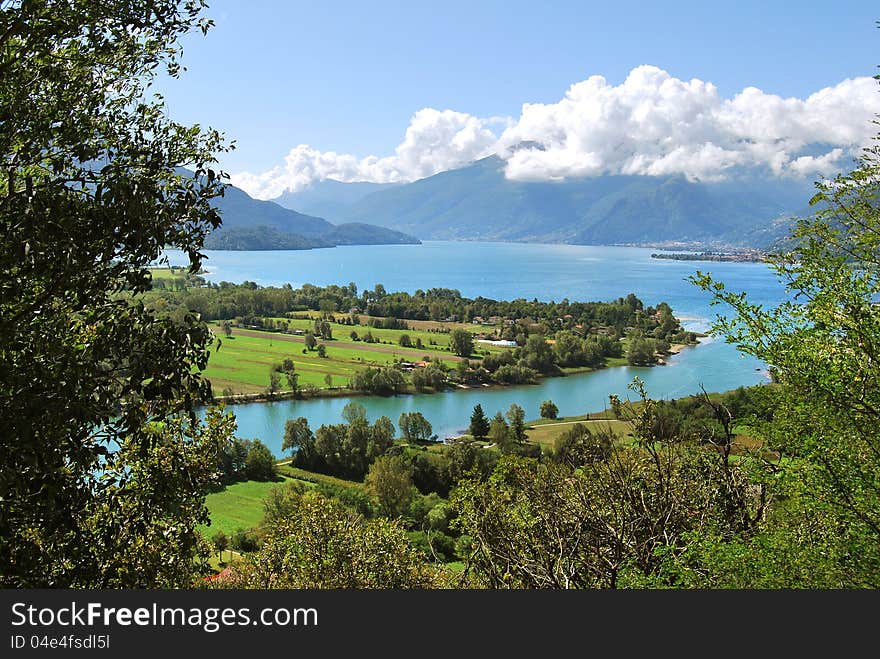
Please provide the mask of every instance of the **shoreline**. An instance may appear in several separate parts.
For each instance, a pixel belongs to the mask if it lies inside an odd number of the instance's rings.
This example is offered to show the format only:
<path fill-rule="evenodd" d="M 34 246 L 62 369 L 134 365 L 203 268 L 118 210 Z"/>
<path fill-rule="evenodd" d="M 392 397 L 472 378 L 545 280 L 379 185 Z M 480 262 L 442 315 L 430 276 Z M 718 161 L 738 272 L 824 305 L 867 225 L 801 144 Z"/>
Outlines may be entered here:
<path fill-rule="evenodd" d="M 258 403 L 279 402 L 289 400 L 307 400 L 349 397 L 372 397 L 387 398 L 404 395 L 430 395 L 459 390 L 486 389 L 499 389 L 511 387 L 537 385 L 542 380 L 552 378 L 563 378 L 568 376 L 601 371 L 612 368 L 629 367 L 629 364 L 617 364 L 598 368 L 586 367 L 576 367 L 557 375 L 540 376 L 537 382 L 514 384 L 488 383 L 473 385 L 452 384 L 441 390 L 430 389 L 421 391 L 408 387 L 404 390 L 387 396 L 343 388 L 332 390 L 320 389 L 314 394 L 303 395 L 290 391 L 280 391 L 273 394 L 262 393 L 236 394 L 229 396 L 215 396 L 213 401 L 199 403 L 198 407 L 206 407 L 222 403 L 236 405 Z M 659 357 L 655 364 L 640 366 L 641 369 L 667 365 L 666 357 L 680 353 L 683 349 L 700 346 L 700 340 L 693 344 L 673 344 L 664 356 Z"/>

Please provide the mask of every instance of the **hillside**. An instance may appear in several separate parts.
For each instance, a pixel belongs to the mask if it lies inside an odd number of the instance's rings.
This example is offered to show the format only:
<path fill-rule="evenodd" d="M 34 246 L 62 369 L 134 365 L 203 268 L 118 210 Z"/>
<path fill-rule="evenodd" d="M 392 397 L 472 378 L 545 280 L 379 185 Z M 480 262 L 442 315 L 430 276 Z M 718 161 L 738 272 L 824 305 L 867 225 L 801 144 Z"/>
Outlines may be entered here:
<path fill-rule="evenodd" d="M 355 223 L 336 225 L 322 218 L 301 213 L 283 207 L 273 202 L 253 199 L 243 191 L 231 185 L 226 188 L 224 196 L 213 201 L 223 220 L 221 228 L 207 236 L 205 245 L 207 249 L 231 250 L 311 249 L 339 245 L 383 244 L 418 244 L 418 239 L 395 230 L 366 223 Z"/>
<path fill-rule="evenodd" d="M 358 187 L 352 203 L 343 203 L 346 195 L 340 194 L 334 222 L 369 222 L 408 233 L 423 239 L 493 240 L 587 244 L 655 244 L 669 241 L 720 242 L 755 246 L 768 232 L 762 230 L 783 215 L 801 210 L 812 193 L 812 183 L 790 179 L 780 179 L 757 172 L 740 172 L 721 182 L 691 181 L 682 176 L 604 176 L 557 182 L 524 182 L 505 179 L 504 161 L 494 155 L 466 166 L 403 185 L 382 188 L 359 197 L 368 188 Z M 333 182 L 333 189 L 344 190 L 344 185 L 368 186 Z"/>

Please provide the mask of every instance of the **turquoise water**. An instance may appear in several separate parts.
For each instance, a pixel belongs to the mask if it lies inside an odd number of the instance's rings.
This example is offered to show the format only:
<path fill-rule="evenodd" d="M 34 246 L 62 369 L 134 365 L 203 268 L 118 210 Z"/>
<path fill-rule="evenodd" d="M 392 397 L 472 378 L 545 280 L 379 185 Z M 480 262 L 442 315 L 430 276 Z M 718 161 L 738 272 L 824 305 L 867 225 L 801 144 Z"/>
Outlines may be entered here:
<path fill-rule="evenodd" d="M 381 282 L 388 291 L 438 287 L 457 288 L 467 297 L 482 296 L 495 299 L 584 300 L 611 300 L 634 293 L 648 305 L 667 302 L 689 330 L 704 331 L 720 307 L 710 307 L 710 297 L 685 280 L 699 270 L 710 272 L 734 291 L 747 291 L 752 301 L 771 306 L 783 299 L 783 289 L 767 266 L 759 263 L 690 262 L 649 258 L 656 249 L 645 248 L 436 241 L 419 245 L 359 246 L 303 251 L 249 252 L 208 251 L 206 265 L 209 281 L 254 281 L 261 285 L 346 284 L 353 282 L 362 290 Z M 441 438 L 461 433 L 467 426 L 472 407 L 479 402 L 489 417 L 515 403 L 525 408 L 527 418 L 537 418 L 540 402 L 551 398 L 564 416 L 605 409 L 609 394 L 634 396 L 626 387 L 636 375 L 644 380 L 652 398 L 670 398 L 699 392 L 701 385 L 708 391 L 720 391 L 767 381 L 766 366 L 722 341 L 711 338 L 670 358 L 667 365 L 649 368 L 620 367 L 582 375 L 548 379 L 537 385 L 491 389 L 459 390 L 430 395 L 358 398 L 372 420 L 386 414 L 395 424 L 401 411 L 422 411 Z M 252 404 L 231 406 L 239 422 L 238 436 L 261 439 L 279 456 L 284 424 L 289 417 L 306 416 L 312 427 L 339 422 L 347 398 Z M 183 264 L 186 258 L 180 252 L 167 253 L 172 264 Z"/>

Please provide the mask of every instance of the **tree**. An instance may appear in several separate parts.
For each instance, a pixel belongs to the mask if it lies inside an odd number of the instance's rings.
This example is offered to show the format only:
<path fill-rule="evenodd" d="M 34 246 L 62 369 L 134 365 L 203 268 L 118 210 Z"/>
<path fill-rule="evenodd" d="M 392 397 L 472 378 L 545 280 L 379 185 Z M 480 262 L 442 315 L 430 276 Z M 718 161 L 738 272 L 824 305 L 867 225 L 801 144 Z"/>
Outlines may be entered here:
<path fill-rule="evenodd" d="M 310 351 L 314 349 L 317 344 L 317 340 L 315 336 L 310 332 L 306 332 L 304 339 L 306 347 Z"/>
<path fill-rule="evenodd" d="M 558 408 L 556 404 L 551 400 L 546 400 L 541 403 L 540 408 L 540 414 L 541 418 L 550 419 L 556 419 L 558 415 Z"/>
<path fill-rule="evenodd" d="M 229 544 L 229 540 L 224 531 L 220 530 L 212 537 L 212 543 L 215 549 L 218 553 L 219 560 L 222 561 L 222 552 L 228 548 Z"/>
<path fill-rule="evenodd" d="M 880 291 L 880 146 L 865 149 L 854 170 L 817 184 L 818 192 L 810 202 L 816 209 L 812 216 L 799 220 L 790 238 L 787 249 L 771 256 L 770 262 L 792 299 L 771 310 L 749 300 L 746 294 L 733 292 L 709 275 L 697 273 L 694 282 L 733 310 L 733 317 L 720 317 L 711 330 L 770 365 L 776 382 L 777 412 L 763 433 L 770 447 L 810 467 L 799 471 L 798 480 L 808 479 L 811 500 L 824 503 L 824 510 L 803 511 L 804 519 L 821 514 L 828 529 L 836 529 L 833 546 L 822 549 L 831 555 L 852 555 L 845 583 L 859 588 L 880 586 L 880 412 L 880 308 L 875 301 Z"/>
<path fill-rule="evenodd" d="M 270 487 L 262 502 L 263 506 L 263 528 L 271 528 L 290 515 L 299 503 L 301 495 L 305 492 L 306 488 L 301 481 L 287 481 L 281 484 Z"/>
<path fill-rule="evenodd" d="M 410 336 L 407 334 L 401 334 L 398 340 L 399 345 L 402 347 L 407 347 L 407 348 L 412 346 L 412 342 Z"/>
<path fill-rule="evenodd" d="M 710 450 L 695 442 L 659 440 L 651 431 L 657 403 L 644 397 L 640 408 L 628 407 L 635 443 L 627 446 L 590 446 L 605 453 L 578 461 L 578 468 L 564 462 L 545 462 L 513 456 L 502 457 L 489 480 L 462 479 L 451 493 L 450 503 L 455 512 L 452 527 L 474 540 L 465 573 L 473 575 L 473 585 L 494 588 L 614 588 L 622 586 L 678 586 L 677 562 L 702 537 L 748 540 L 760 529 L 767 503 L 765 484 L 751 481 L 749 471 L 730 459 L 730 452 L 720 444 Z M 613 396 L 612 403 L 616 408 L 626 406 Z M 709 571 L 712 565 L 700 564 L 698 570 Z M 584 439 L 588 435 L 577 430 L 576 434 Z"/>
<path fill-rule="evenodd" d="M 471 333 L 463 329 L 454 329 L 450 335 L 450 347 L 455 354 L 464 357 L 469 357 L 473 351 L 473 337 Z"/>
<path fill-rule="evenodd" d="M 507 412 L 506 416 L 515 441 L 522 443 L 526 440 L 525 427 L 525 412 L 522 407 L 512 402 Z"/>
<path fill-rule="evenodd" d="M 180 70 L 178 38 L 197 27 L 207 32 L 211 22 L 199 16 L 201 5 L 168 0 L 100 2 L 35 0 L 0 4 L 0 161 L 0 340 L 3 367 L 0 371 L 0 559 L 3 587 L 188 587 L 197 572 L 202 544 L 196 525 L 207 520 L 203 494 L 215 481 L 218 454 L 234 424 L 215 414 L 205 425 L 188 416 L 198 402 L 211 400 L 210 383 L 201 377 L 213 334 L 194 314 L 165 318 L 142 303 L 152 281 L 147 268 L 167 245 L 188 255 L 190 274 L 200 271 L 204 236 L 221 224 L 210 200 L 223 192 L 222 174 L 211 169 L 223 141 L 219 134 L 170 122 L 161 101 L 149 94 L 150 83 L 164 70 L 176 77 Z"/>
<path fill-rule="evenodd" d="M 232 335 L 232 329 L 231 324 L 228 320 L 224 320 L 221 324 L 221 328 L 225 336 L 228 337 Z"/>
<path fill-rule="evenodd" d="M 409 442 L 418 441 L 428 441 L 432 436 L 432 424 L 419 412 L 402 412 L 398 420 L 398 426 L 404 438 Z"/>
<path fill-rule="evenodd" d="M 489 431 L 489 422 L 480 404 L 476 404 L 470 419 L 469 432 L 475 439 L 482 439 L 486 437 Z"/>
<path fill-rule="evenodd" d="M 308 421 L 305 417 L 299 417 L 295 419 L 288 419 L 285 424 L 285 429 L 282 446 L 282 451 L 290 450 L 293 454 L 303 449 L 308 450 L 315 439 Z"/>
<path fill-rule="evenodd" d="M 548 374 L 556 371 L 555 354 L 553 349 L 541 335 L 532 335 L 528 337 L 525 345 L 519 350 L 520 354 L 519 366 L 531 369 L 540 373 Z"/>
<path fill-rule="evenodd" d="M 351 401 L 344 406 L 342 413 L 342 417 L 347 423 L 351 424 L 357 419 L 362 419 L 366 420 L 366 408 L 361 404 L 354 401 Z"/>
<path fill-rule="evenodd" d="M 285 358 L 281 364 L 280 371 L 285 375 L 288 385 L 292 392 L 296 393 L 299 387 L 298 382 L 298 373 L 295 372 L 295 364 L 291 358 Z M 276 389 L 280 387 L 280 380 L 276 385 Z"/>
<path fill-rule="evenodd" d="M 275 393 L 280 390 L 281 382 L 280 374 L 277 370 L 276 366 L 270 366 L 269 377 L 269 384 L 267 388 L 267 391 L 270 395 Z"/>
<path fill-rule="evenodd" d="M 439 587 L 442 583 L 437 574 L 411 546 L 404 530 L 399 522 L 383 519 L 364 521 L 354 516 L 341 502 L 326 498 L 315 492 L 307 492 L 298 496 L 298 501 L 287 516 L 269 528 L 261 550 L 250 555 L 222 582 L 211 582 L 217 587 L 303 589 L 321 588 L 336 589 L 366 589 L 385 588 L 394 589 Z"/>
<path fill-rule="evenodd" d="M 259 547 L 259 543 L 257 535 L 252 531 L 239 527 L 235 531 L 230 538 L 230 548 L 240 553 L 243 553 L 256 551 Z"/>
<path fill-rule="evenodd" d="M 505 420 L 501 412 L 497 412 L 491 421 L 489 427 L 488 437 L 491 442 L 503 450 L 507 449 L 513 438 L 511 429 Z"/>
<path fill-rule="evenodd" d="M 377 458 L 371 464 L 365 480 L 366 490 L 378 500 L 383 514 L 391 518 L 401 517 L 408 509 L 413 496 L 412 467 L 406 458 L 400 455 L 385 455 Z"/>
<path fill-rule="evenodd" d="M 320 358 L 326 358 L 327 354 L 326 352 L 326 348 L 324 344 L 321 344 L 317 346 L 317 353 Z"/>
<path fill-rule="evenodd" d="M 277 476 L 277 468 L 275 458 L 267 446 L 257 439 L 254 439 L 246 460 L 245 474 L 249 480 L 266 481 L 274 480 Z"/>
<path fill-rule="evenodd" d="M 330 373 L 326 373 L 324 377 L 324 382 L 327 388 L 333 389 L 333 381 L 332 376 Z"/>
<path fill-rule="evenodd" d="M 612 431 L 607 428 L 599 428 L 593 433 L 586 424 L 576 423 L 555 439 L 553 450 L 553 461 L 568 464 L 573 470 L 596 460 L 607 460 L 611 453 L 614 439 Z"/>
<path fill-rule="evenodd" d="M 648 365 L 656 363 L 655 346 L 652 340 L 639 337 L 631 339 L 627 352 L 627 361 L 629 365 Z"/>

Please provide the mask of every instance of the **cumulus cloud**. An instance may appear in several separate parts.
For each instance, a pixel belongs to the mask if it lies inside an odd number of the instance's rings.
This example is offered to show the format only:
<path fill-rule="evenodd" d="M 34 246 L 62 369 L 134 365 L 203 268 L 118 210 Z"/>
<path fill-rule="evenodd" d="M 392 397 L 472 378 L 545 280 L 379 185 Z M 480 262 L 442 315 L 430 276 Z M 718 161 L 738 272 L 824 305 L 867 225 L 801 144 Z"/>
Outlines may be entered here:
<path fill-rule="evenodd" d="M 483 119 L 459 112 L 426 108 L 416 112 L 406 130 L 403 142 L 396 147 L 394 155 L 383 157 L 369 156 L 361 158 L 348 154 L 320 151 L 304 144 L 294 147 L 286 157 L 284 165 L 259 174 L 244 172 L 232 175 L 232 182 L 257 198 L 268 199 L 276 197 L 286 190 L 298 190 L 317 180 L 332 179 L 343 181 L 368 181 L 380 183 L 411 181 L 461 166 L 493 152 L 498 139 L 490 127 L 507 121 L 495 117 Z"/>
<path fill-rule="evenodd" d="M 600 75 L 572 85 L 560 101 L 552 104 L 524 104 L 520 119 L 500 136 L 498 153 L 507 159 L 506 176 L 519 180 L 547 180 L 606 174 L 664 175 L 682 174 L 692 179 L 721 180 L 733 166 L 767 166 L 777 175 L 805 176 L 834 171 L 846 156 L 851 156 L 868 143 L 875 130 L 870 121 L 880 110 L 877 82 L 870 77 L 850 79 L 812 94 L 807 99 L 783 98 L 750 86 L 731 99 L 722 98 L 713 84 L 696 79 L 683 81 L 654 66 L 639 66 L 618 86 L 611 85 Z M 810 145 L 824 145 L 825 153 L 804 155 L 803 150 Z M 529 148 L 518 148 L 524 141 L 540 144 Z"/>
<path fill-rule="evenodd" d="M 260 199 L 274 198 L 286 190 L 298 190 L 317 180 L 392 182 L 410 181 L 452 169 L 494 152 L 506 161 L 506 174 L 510 179 L 544 181 L 607 174 L 661 175 L 682 174 L 692 179 L 721 180 L 735 167 L 765 167 L 778 176 L 811 176 L 835 172 L 868 143 L 876 130 L 871 121 L 880 110 L 880 94 L 874 78 L 852 78 L 803 98 L 783 98 L 750 86 L 732 98 L 723 98 L 711 82 L 677 79 L 658 67 L 644 65 L 633 69 L 623 82 L 614 86 L 598 74 L 572 85 L 559 102 L 547 104 L 524 103 L 519 119 L 500 117 L 481 118 L 450 110 L 422 109 L 414 115 L 393 155 L 364 157 L 321 151 L 304 144 L 291 149 L 283 165 L 258 174 L 244 172 L 232 176 L 232 182 Z"/>

